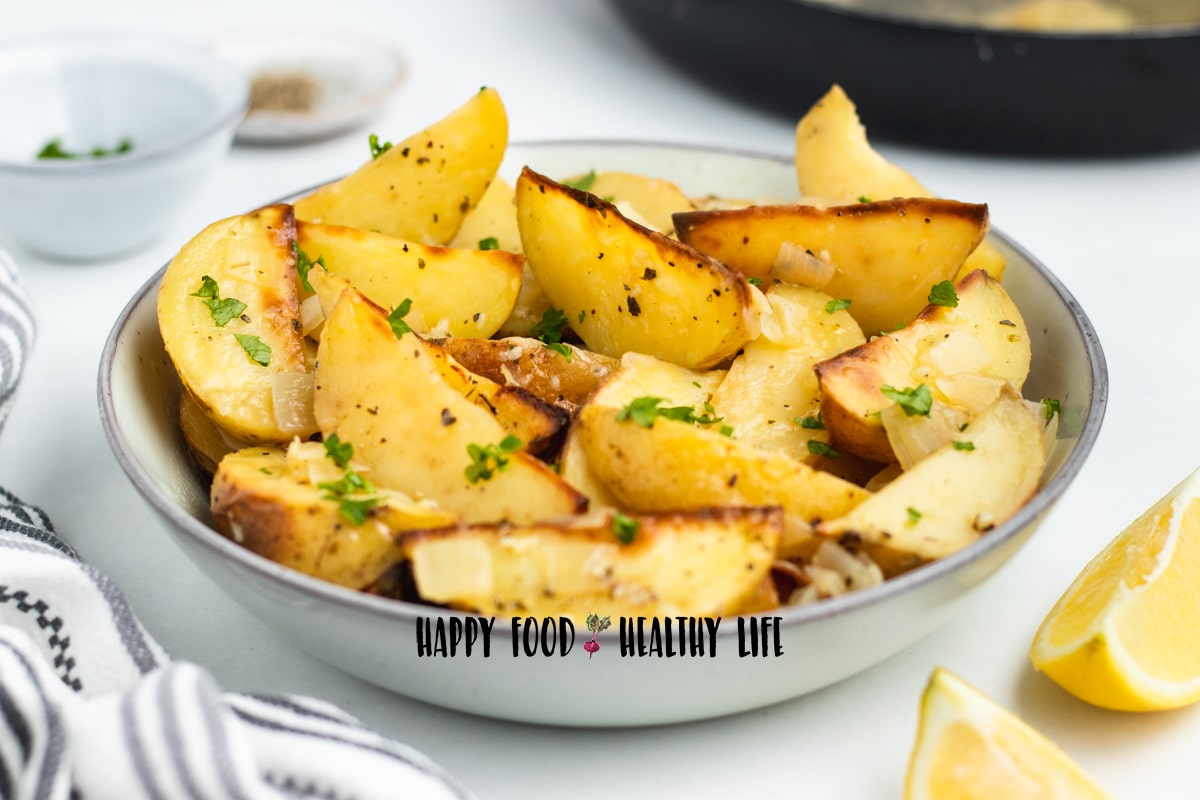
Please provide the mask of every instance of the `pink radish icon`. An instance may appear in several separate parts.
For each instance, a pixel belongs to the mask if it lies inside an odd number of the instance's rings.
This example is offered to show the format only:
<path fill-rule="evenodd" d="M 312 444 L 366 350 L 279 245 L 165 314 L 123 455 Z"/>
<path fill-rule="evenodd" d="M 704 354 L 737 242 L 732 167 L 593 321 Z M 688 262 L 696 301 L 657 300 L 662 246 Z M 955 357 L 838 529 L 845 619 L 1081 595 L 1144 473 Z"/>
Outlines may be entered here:
<path fill-rule="evenodd" d="M 595 614 L 589 614 L 586 620 L 587 629 L 592 632 L 592 638 L 583 645 L 584 649 L 589 655 L 589 660 L 600 648 L 600 644 L 597 640 L 597 635 L 610 627 L 610 616 L 601 617 Z"/>

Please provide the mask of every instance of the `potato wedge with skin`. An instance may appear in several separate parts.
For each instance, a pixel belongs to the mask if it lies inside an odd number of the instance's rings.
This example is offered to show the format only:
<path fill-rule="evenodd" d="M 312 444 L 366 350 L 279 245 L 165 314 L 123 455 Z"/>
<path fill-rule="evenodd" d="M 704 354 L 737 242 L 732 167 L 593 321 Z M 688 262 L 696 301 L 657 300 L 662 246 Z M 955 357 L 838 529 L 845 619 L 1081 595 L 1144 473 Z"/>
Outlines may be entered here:
<path fill-rule="evenodd" d="M 349 283 L 378 305 L 391 310 L 407 299 L 412 300 L 412 327 L 422 336 L 436 330 L 440 335 L 490 337 L 510 315 L 520 293 L 523 257 L 501 250 L 458 249 L 426 246 L 383 234 L 341 226 L 298 221 L 296 242 L 313 263 L 321 258 L 327 271 Z"/>
<path fill-rule="evenodd" d="M 488 525 L 406 534 L 402 539 L 420 595 L 427 600 L 486 615 L 565 616 L 582 626 L 588 613 L 616 616 L 720 616 L 736 612 L 753 596 L 772 566 L 783 519 L 779 509 L 726 508 L 636 518 L 637 528 L 630 544 L 621 543 L 614 533 L 614 515 L 606 513 L 521 527 Z"/>
<path fill-rule="evenodd" d="M 901 390 L 927 384 L 935 401 L 961 407 L 973 415 L 996 398 L 1004 381 L 1020 388 L 1029 372 L 1031 355 L 1029 334 L 1017 307 L 1000 283 L 978 270 L 956 284 L 957 308 L 929 304 L 909 326 L 845 352 L 815 366 L 821 389 L 822 416 L 835 449 L 849 451 L 869 460 L 886 463 L 896 459 L 878 413 L 894 403 L 880 392 L 881 385 Z M 992 379 L 990 393 L 966 406 L 957 392 L 964 376 Z"/>
<path fill-rule="evenodd" d="M 487 378 L 499 384 L 523 388 L 541 399 L 572 411 L 579 406 L 604 378 L 619 366 L 619 361 L 584 349 L 566 345 L 571 353 L 570 359 L 547 347 L 539 340 L 521 337 L 497 339 L 483 339 L 464 337 L 452 337 L 438 341 L 453 358 L 473 373 Z"/>
<path fill-rule="evenodd" d="M 1045 462 L 1042 423 L 1015 390 L 1007 389 L 994 404 L 973 420 L 957 441 L 970 443 L 972 449 L 959 449 L 948 443 L 903 473 L 843 517 L 827 520 L 815 526 L 819 535 L 837 539 L 846 549 L 865 552 L 891 577 L 933 559 L 945 557 L 970 544 L 1014 514 L 1036 491 Z"/>
<path fill-rule="evenodd" d="M 295 258 L 292 248 L 295 232 L 291 206 L 277 204 L 211 224 L 185 244 L 166 269 L 157 297 L 158 321 L 164 344 L 186 389 L 201 406 L 205 414 L 226 431 L 249 442 L 285 442 L 295 435 L 306 437 L 316 429 L 292 429 L 275 417 L 274 390 L 278 374 L 307 372 L 299 312 Z M 216 283 L 206 287 L 205 277 Z"/>
<path fill-rule="evenodd" d="M 751 305 L 749 287 L 743 276 L 686 246 L 625 219 L 615 207 L 587 193 L 568 188 L 525 167 L 517 184 L 518 221 L 527 262 L 553 306 L 565 312 L 569 324 L 590 349 L 615 358 L 630 351 L 647 353 L 689 368 L 712 367 L 731 357 L 756 332 L 757 312 Z"/>
<path fill-rule="evenodd" d="M 340 515 L 338 500 L 329 498 L 329 492 L 310 483 L 307 470 L 281 449 L 249 448 L 223 457 L 214 477 L 211 492 L 213 518 L 219 531 L 248 549 L 271 560 L 326 581 L 357 590 L 372 583 L 404 556 L 396 537 L 401 531 L 454 525 L 459 521 L 456 515 L 411 501 L 401 494 L 378 488 L 371 494 L 381 502 L 366 512 L 366 520 L 357 526 Z"/>
<path fill-rule="evenodd" d="M 740 210 L 697 212 L 675 215 L 680 240 L 734 268 L 769 285 L 772 279 L 772 267 L 785 241 L 814 253 L 835 266 L 833 277 L 820 289 L 833 297 L 852 300 L 849 312 L 868 334 L 891 330 L 910 321 L 926 305 L 931 285 L 953 278 L 959 267 L 982 239 L 988 227 L 988 207 L 930 198 L 911 198 L 823 208 L 802 205 L 758 206 Z"/>
<path fill-rule="evenodd" d="M 612 492 L 591 470 L 577 431 L 577 424 L 573 423 L 569 429 L 559 456 L 559 473 L 563 480 L 589 498 L 589 510 L 608 508 L 627 510 L 617 499 Z"/>
<path fill-rule="evenodd" d="M 821 456 L 810 448 L 810 441 L 828 443 L 828 431 L 815 427 L 805 427 L 796 422 L 797 418 L 816 418 L 820 410 L 820 393 L 814 366 L 819 362 L 865 342 L 859 326 L 845 310 L 826 312 L 826 304 L 833 298 L 817 290 L 799 286 L 776 285 L 765 294 L 772 312 L 762 315 L 762 334 L 743 348 L 743 353 L 735 359 L 711 399 L 716 415 L 732 428 L 740 442 L 756 447 L 782 453 L 815 466 Z"/>
<path fill-rule="evenodd" d="M 795 158 L 798 183 L 802 194 L 835 198 L 847 203 L 855 202 L 864 197 L 876 201 L 899 197 L 932 197 L 933 193 L 907 172 L 887 161 L 872 148 L 854 105 L 839 85 L 835 84 L 826 95 L 817 102 L 797 124 Z M 975 269 L 983 269 L 998 280 L 1002 278 L 1006 260 L 986 238 L 966 260 L 954 280 L 960 279 Z"/>
<path fill-rule="evenodd" d="M 454 237 L 468 212 L 477 204 L 497 172 L 507 147 L 508 123 L 504 106 L 495 90 L 485 87 L 454 112 L 388 149 L 345 178 L 322 187 L 294 203 L 298 219 L 374 231 L 427 245 L 444 245 Z"/>
<path fill-rule="evenodd" d="M 715 506 L 781 506 L 789 518 L 779 547 L 780 557 L 788 558 L 806 555 L 818 544 L 807 526 L 817 520 L 841 517 L 869 496 L 862 488 L 789 457 L 751 447 L 722 434 L 679 421 L 660 418 L 645 428 L 631 420 L 619 420 L 615 408 L 589 404 L 581 409 L 575 425 L 590 468 L 624 507 L 640 512 L 680 511 Z"/>
<path fill-rule="evenodd" d="M 202 470 L 211 475 L 215 472 L 220 461 L 227 454 L 246 447 L 250 444 L 237 439 L 222 431 L 205 413 L 199 404 L 186 391 L 181 394 L 179 417 L 181 431 L 193 459 Z"/>
<path fill-rule="evenodd" d="M 504 468 L 495 468 L 490 478 L 470 481 L 465 473 L 473 462 L 468 446 L 495 447 L 508 435 L 493 414 L 470 401 L 446 381 L 438 365 L 413 332 L 396 338 L 383 311 L 353 291 L 346 291 L 326 320 L 319 349 L 314 409 L 321 431 L 354 443 L 358 460 L 365 465 L 372 482 L 423 499 L 433 499 L 443 508 L 460 513 L 467 522 L 511 521 L 518 524 L 583 511 L 587 499 L 562 481 L 550 468 L 523 450 L 507 454 Z"/>

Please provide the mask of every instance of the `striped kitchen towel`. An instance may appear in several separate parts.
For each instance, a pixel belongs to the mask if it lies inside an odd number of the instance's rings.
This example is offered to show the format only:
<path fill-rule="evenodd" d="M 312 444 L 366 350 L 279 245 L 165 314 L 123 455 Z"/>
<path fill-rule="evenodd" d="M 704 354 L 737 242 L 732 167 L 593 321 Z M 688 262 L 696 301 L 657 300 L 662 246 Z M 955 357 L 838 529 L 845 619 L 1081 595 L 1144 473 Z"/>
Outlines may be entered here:
<path fill-rule="evenodd" d="M 469 798 L 469 793 L 425 756 L 369 729 L 339 709 L 321 701 L 293 696 L 250 696 L 222 692 L 202 667 L 170 659 L 139 623 L 114 583 L 84 562 L 57 535 L 47 515 L 0 488 L 0 800 L 65 800 L 210 798 L 214 800 L 298 799 Z M 13 263 L 0 250 L 0 426 L 6 416 L 33 338 L 33 315 Z"/>

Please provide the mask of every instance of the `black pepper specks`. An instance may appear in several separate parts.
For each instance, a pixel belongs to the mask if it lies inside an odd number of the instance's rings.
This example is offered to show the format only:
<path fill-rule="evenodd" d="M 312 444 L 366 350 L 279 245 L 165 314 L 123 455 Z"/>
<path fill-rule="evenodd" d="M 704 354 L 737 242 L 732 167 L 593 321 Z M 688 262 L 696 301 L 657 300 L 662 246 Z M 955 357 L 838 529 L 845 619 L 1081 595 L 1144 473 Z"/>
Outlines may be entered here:
<path fill-rule="evenodd" d="M 656 270 L 648 267 L 644 269 L 643 277 L 642 275 L 643 280 L 653 280 L 656 278 L 657 274 Z"/>
<path fill-rule="evenodd" d="M 444 426 L 449 426 L 454 424 L 457 420 L 447 407 L 441 410 L 441 424 Z"/>
<path fill-rule="evenodd" d="M 635 317 L 640 315 L 640 306 L 637 301 L 633 296 L 627 296 L 627 304 L 631 315 Z"/>

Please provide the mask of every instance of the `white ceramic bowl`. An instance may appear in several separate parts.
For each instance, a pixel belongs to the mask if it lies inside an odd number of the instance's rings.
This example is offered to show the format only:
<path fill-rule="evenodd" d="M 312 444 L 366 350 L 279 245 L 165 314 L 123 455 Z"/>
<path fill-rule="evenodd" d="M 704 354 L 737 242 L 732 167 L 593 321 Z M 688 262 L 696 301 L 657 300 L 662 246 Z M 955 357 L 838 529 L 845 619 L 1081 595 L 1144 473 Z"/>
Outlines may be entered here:
<path fill-rule="evenodd" d="M 416 645 L 417 618 L 463 616 L 418 605 L 384 600 L 321 582 L 255 555 L 211 529 L 207 482 L 190 461 L 176 419 L 181 388 L 157 330 L 155 300 L 161 273 L 150 280 L 123 311 L 106 344 L 99 373 L 99 398 L 104 429 L 122 467 L 193 561 L 236 600 L 313 655 L 376 684 L 441 706 L 504 719 L 574 726 L 627 726 L 692 720 L 756 708 L 819 689 L 884 660 L 948 620 L 963 599 L 1015 553 L 1073 479 L 1094 443 L 1106 405 L 1107 375 L 1101 348 L 1087 316 L 1058 280 L 1026 253 L 999 235 L 997 244 L 1010 261 L 1003 282 L 1022 310 L 1032 338 L 1033 364 L 1026 395 L 1060 398 L 1066 419 L 1039 492 L 1016 516 L 965 550 L 876 587 L 806 607 L 780 610 L 782 657 L 739 658 L 737 620 L 728 618 L 720 625 L 715 658 L 622 658 L 616 631 L 601 635 L 601 651 L 589 660 L 581 645 L 588 635 L 578 630 L 574 649 L 565 657 L 512 657 L 510 623 L 497 619 L 493 635 L 499 641 L 490 658 L 419 658 Z M 574 174 L 592 169 L 621 169 L 673 179 L 686 193 L 787 199 L 796 195 L 794 168 L 789 161 L 731 152 L 639 143 L 548 143 L 510 146 L 502 173 L 513 180 L 523 163 L 550 175 Z"/>
<path fill-rule="evenodd" d="M 0 225 L 34 252 L 69 260 L 98 260 L 135 249 L 154 239 L 228 149 L 235 124 L 243 117 L 248 101 L 248 82 L 237 68 L 202 47 L 186 43 L 125 38 L 81 37 L 7 44 L 0 48 L 0 109 L 4 109 L 4 123 L 0 128 Z M 114 148 L 125 138 L 132 142 L 132 151 L 114 157 L 43 160 L 34 158 L 54 138 L 72 153 Z"/>

